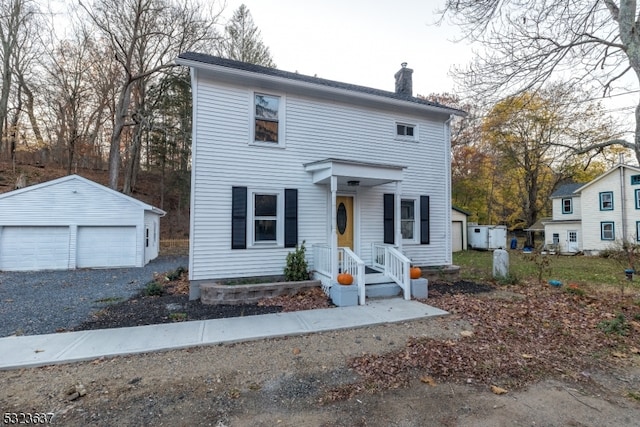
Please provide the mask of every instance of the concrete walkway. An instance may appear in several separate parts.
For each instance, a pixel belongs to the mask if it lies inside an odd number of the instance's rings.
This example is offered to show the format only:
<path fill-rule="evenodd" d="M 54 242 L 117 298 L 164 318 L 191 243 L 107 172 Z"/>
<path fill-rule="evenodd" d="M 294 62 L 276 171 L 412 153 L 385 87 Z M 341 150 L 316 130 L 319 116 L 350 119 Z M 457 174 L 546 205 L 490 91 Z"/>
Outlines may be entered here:
<path fill-rule="evenodd" d="M 246 341 L 275 337 L 287 336 L 405 321 L 447 314 L 447 312 L 418 302 L 395 298 L 369 301 L 366 306 L 342 307 L 231 318 L 184 322 L 124 328 L 107 329 L 27 336 L 13 336 L 0 338 L 0 370 L 40 366 L 88 360 L 104 357 L 159 351 L 205 345 Z"/>

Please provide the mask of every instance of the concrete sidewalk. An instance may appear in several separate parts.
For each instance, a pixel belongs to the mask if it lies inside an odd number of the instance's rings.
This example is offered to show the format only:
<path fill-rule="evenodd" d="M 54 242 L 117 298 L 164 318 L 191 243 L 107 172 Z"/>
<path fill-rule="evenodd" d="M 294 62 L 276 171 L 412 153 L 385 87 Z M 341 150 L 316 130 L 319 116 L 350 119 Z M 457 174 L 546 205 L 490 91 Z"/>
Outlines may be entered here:
<path fill-rule="evenodd" d="M 196 346 L 247 341 L 274 337 L 287 336 L 397 322 L 448 314 L 444 311 L 418 302 L 396 298 L 369 301 L 366 306 L 343 307 L 220 319 L 109 329 L 26 336 L 13 336 L 0 338 L 0 370 L 23 368 L 88 360 L 105 357 L 183 348 Z"/>

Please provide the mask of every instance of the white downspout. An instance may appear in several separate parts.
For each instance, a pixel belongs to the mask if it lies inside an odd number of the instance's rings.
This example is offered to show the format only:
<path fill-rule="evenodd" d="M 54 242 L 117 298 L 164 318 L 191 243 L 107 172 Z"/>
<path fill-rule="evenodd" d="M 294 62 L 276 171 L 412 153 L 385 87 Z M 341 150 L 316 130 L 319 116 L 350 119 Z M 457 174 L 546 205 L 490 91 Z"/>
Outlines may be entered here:
<path fill-rule="evenodd" d="M 622 155 L 620 161 L 620 170 L 619 175 L 620 179 L 621 199 L 621 223 L 622 241 L 624 245 L 627 241 L 626 228 L 626 220 L 627 222 L 626 213 L 626 201 L 625 184 L 624 167 L 622 161 Z"/>

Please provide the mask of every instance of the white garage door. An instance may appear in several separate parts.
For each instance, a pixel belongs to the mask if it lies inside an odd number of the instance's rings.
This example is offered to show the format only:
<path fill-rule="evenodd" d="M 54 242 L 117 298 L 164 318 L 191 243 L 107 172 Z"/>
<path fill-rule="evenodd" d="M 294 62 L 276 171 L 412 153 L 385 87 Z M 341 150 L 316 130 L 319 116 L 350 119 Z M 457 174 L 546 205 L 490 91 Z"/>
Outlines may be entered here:
<path fill-rule="evenodd" d="M 78 227 L 77 242 L 77 268 L 130 267 L 136 265 L 136 227 L 93 227 L 84 226 Z"/>
<path fill-rule="evenodd" d="M 452 221 L 452 252 L 457 252 L 463 250 L 463 234 L 462 236 L 463 223 L 460 221 Z"/>
<path fill-rule="evenodd" d="M 69 227 L 31 227 L 5 226 L 0 231 L 0 270 L 11 271 L 21 271 L 55 269 L 69 269 Z"/>

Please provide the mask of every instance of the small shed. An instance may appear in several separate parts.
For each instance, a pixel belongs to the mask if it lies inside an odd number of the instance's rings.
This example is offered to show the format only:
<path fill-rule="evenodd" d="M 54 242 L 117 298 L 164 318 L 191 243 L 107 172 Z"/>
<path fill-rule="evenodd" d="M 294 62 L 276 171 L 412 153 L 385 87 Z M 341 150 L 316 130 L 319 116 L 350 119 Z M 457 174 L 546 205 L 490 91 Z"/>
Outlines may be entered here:
<path fill-rule="evenodd" d="M 488 225 L 468 224 L 468 232 L 469 246 L 474 249 L 486 250 L 505 249 L 507 248 L 507 228 L 503 225 Z"/>
<path fill-rule="evenodd" d="M 19 271 L 59 269 L 141 267 L 157 257 L 159 252 L 160 218 L 165 215 L 164 211 L 77 175 L 71 175 L 6 193 L 0 195 L 0 270 Z"/>
<path fill-rule="evenodd" d="M 456 207 L 452 206 L 452 230 L 451 234 L 452 238 L 452 252 L 458 252 L 467 249 L 468 244 L 467 235 L 467 220 L 470 213 Z"/>

